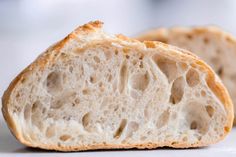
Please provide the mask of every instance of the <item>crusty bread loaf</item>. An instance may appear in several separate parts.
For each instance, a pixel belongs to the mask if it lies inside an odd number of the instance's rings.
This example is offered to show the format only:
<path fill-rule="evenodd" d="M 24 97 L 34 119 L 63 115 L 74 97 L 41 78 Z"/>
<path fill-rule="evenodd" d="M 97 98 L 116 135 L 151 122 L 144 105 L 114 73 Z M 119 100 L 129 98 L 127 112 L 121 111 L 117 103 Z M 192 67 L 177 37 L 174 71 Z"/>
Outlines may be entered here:
<path fill-rule="evenodd" d="M 139 36 L 138 39 L 143 41 L 146 40 L 150 40 L 159 41 L 186 49 L 194 53 L 201 58 L 212 67 L 215 72 L 217 73 L 228 90 L 233 102 L 234 106 L 234 115 L 236 115 L 236 61 L 235 63 L 236 57 L 236 39 L 229 34 L 220 29 L 216 27 L 195 27 L 193 28 L 178 27 L 174 28 L 169 28 L 171 29 L 162 28 L 151 30 L 144 33 Z M 236 118 L 233 123 L 236 124 Z"/>
<path fill-rule="evenodd" d="M 102 22 L 95 21 L 78 28 L 61 41 L 51 47 L 15 78 L 4 94 L 2 111 L 8 125 L 12 132 L 20 142 L 28 146 L 61 151 L 74 151 L 96 149 L 127 148 L 153 148 L 167 146 L 177 148 L 200 147 L 215 143 L 223 139 L 232 128 L 233 112 L 232 103 L 227 91 L 210 67 L 197 57 L 184 50 L 158 42 L 140 42 L 121 35 L 115 36 L 108 35 L 101 30 Z"/>

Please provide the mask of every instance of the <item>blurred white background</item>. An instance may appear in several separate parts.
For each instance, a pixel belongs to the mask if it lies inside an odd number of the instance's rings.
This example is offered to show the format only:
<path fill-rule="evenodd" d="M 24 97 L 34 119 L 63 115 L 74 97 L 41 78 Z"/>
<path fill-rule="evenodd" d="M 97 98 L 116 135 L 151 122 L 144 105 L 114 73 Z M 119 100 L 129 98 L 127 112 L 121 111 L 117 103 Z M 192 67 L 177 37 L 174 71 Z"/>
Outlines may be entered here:
<path fill-rule="evenodd" d="M 24 68 L 29 64 L 42 52 L 49 46 L 64 37 L 76 27 L 92 20 L 102 20 L 105 24 L 105 30 L 110 33 L 121 33 L 129 36 L 133 36 L 147 29 L 162 26 L 170 27 L 173 26 L 185 26 L 208 25 L 216 25 L 221 27 L 232 34 L 236 35 L 236 0 L 0 0 L 0 95 L 2 95 L 12 79 Z M 6 128 L 5 123 L 1 122 L 1 126 L 3 134 L 0 135 L 0 152 L 10 150 L 9 145 L 19 146 L 14 144 L 15 142 Z M 9 136 L 13 139 L 9 141 L 5 135 Z M 0 120 L 2 116 L 0 112 Z"/>

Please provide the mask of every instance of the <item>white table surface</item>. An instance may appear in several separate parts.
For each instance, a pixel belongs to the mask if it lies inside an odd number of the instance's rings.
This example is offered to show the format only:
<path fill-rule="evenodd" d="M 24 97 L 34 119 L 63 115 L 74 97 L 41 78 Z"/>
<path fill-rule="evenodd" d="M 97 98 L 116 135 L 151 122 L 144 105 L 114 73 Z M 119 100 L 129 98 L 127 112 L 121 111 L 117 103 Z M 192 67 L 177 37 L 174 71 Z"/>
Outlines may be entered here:
<path fill-rule="evenodd" d="M 165 26 L 165 27 L 178 26 L 216 25 L 221 27 L 232 34 L 236 35 L 236 0 L 138 0 L 0 0 L 0 95 L 2 95 L 12 79 L 25 67 L 29 64 L 42 52 L 51 44 L 61 39 L 79 25 L 83 24 L 89 21 L 98 19 L 104 21 L 106 31 L 117 34 L 122 33 L 126 35 L 131 36 L 150 28 Z M 87 152 L 65 153 L 52 152 L 35 149 L 29 149 L 18 143 L 7 128 L 0 112 L 0 157 L 9 156 L 9 157 L 24 156 L 78 156 L 110 156 L 159 156 L 200 157 L 204 156 L 217 157 L 223 156 L 227 157 L 232 156 L 236 157 L 236 127 L 225 140 L 212 146 L 200 149 L 171 149 L 165 148 L 154 150 L 143 151 L 139 150 L 123 151 L 97 151 Z"/>

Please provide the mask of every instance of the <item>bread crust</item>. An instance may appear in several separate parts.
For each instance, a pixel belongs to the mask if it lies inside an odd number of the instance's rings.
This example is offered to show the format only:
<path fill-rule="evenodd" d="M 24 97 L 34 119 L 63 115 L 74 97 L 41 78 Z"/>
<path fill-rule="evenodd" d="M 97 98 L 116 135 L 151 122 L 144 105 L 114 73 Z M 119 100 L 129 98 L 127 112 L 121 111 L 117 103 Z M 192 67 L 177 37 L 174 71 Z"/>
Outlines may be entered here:
<path fill-rule="evenodd" d="M 147 143 L 127 144 L 123 144 L 117 145 L 102 143 L 104 144 L 87 145 L 83 145 L 72 147 L 68 147 L 60 145 L 54 144 L 56 145 L 41 144 L 39 145 L 26 140 L 18 129 L 14 121 L 9 113 L 9 106 L 11 105 L 9 102 L 11 98 L 11 94 L 13 91 L 27 76 L 29 74 L 37 67 L 42 71 L 47 64 L 55 61 L 56 57 L 67 43 L 71 40 L 77 40 L 82 38 L 88 36 L 95 34 L 100 31 L 103 23 L 99 21 L 94 21 L 96 22 L 91 22 L 80 27 L 79 27 L 65 38 L 48 49 L 42 54 L 30 65 L 17 76 L 12 82 L 4 93 L 2 100 L 3 105 L 2 108 L 3 115 L 6 121 L 8 126 L 12 133 L 21 143 L 27 145 L 25 146 L 40 148 L 49 150 L 66 151 L 79 151 L 101 149 L 128 149 L 132 148 L 143 149 L 151 149 L 164 146 L 176 148 L 199 147 L 206 146 L 217 142 L 223 139 L 228 133 L 232 129 L 233 115 L 233 106 L 231 100 L 227 91 L 223 85 L 218 79 L 211 68 L 197 57 L 190 52 L 180 49 L 176 47 L 165 44 L 158 42 L 153 42 L 151 41 L 142 43 L 136 40 L 130 39 L 124 36 L 119 35 L 110 39 L 114 41 L 121 44 L 130 45 L 137 48 L 151 49 L 162 48 L 174 52 L 169 55 L 173 55 L 176 57 L 183 57 L 187 60 L 193 60 L 197 65 L 201 66 L 203 70 L 207 72 L 208 76 L 208 81 L 214 92 L 220 99 L 224 106 L 227 112 L 227 123 L 225 127 L 225 131 L 224 135 L 220 138 L 214 141 L 202 142 L 191 144 L 176 141 L 172 141 L 164 143 Z"/>

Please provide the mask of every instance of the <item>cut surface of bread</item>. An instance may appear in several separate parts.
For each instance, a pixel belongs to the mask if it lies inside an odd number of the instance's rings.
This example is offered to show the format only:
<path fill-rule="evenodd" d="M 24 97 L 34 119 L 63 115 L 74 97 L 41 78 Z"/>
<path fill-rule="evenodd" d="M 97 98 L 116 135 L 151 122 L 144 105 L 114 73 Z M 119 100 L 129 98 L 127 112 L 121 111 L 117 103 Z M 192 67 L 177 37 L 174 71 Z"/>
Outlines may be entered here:
<path fill-rule="evenodd" d="M 215 143 L 223 139 L 232 128 L 233 112 L 232 103 L 227 91 L 218 78 L 207 64 L 187 51 L 158 42 L 140 42 L 121 35 L 114 36 L 104 33 L 101 28 L 102 22 L 94 21 L 78 28 L 61 41 L 51 47 L 16 77 L 4 94 L 2 111 L 8 125 L 12 132 L 20 142 L 28 146 L 61 151 L 73 151 L 97 149 L 146 148 L 154 148 L 166 146 L 177 148 L 200 147 Z"/>
<path fill-rule="evenodd" d="M 150 40 L 159 41 L 186 49 L 192 52 L 198 56 L 202 59 L 213 68 L 213 70 L 217 73 L 228 90 L 233 102 L 234 106 L 234 112 L 236 115 L 236 61 L 235 63 L 236 57 L 236 39 L 229 34 L 220 29 L 216 27 L 209 26 L 207 27 L 196 27 L 190 28 L 184 27 L 168 28 L 170 29 L 164 28 L 154 29 L 142 34 L 137 38 L 140 40 Z M 236 125 L 236 118 L 234 122 Z"/>

